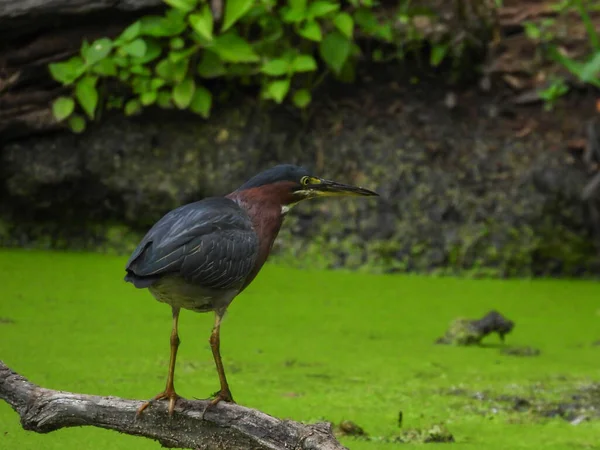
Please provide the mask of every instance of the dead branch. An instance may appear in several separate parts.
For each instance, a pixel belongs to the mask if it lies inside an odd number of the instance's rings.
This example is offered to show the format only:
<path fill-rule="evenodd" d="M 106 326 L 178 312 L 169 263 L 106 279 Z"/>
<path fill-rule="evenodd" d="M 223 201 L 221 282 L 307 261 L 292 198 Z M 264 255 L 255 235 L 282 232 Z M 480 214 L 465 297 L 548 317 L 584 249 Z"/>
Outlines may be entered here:
<path fill-rule="evenodd" d="M 203 419 L 202 413 L 208 401 L 178 401 L 174 415 L 169 417 L 166 404 L 159 402 L 154 404 L 138 418 L 135 413 L 141 401 L 72 393 L 39 387 L 13 371 L 0 360 L 0 398 L 8 403 L 20 416 L 22 427 L 26 430 L 41 433 L 47 433 L 63 428 L 79 426 L 91 426 L 114 430 L 127 434 L 144 437 L 158 441 L 165 447 L 210 450 L 244 449 L 261 450 L 290 449 L 305 450 L 342 450 L 346 449 L 334 438 L 330 423 L 320 423 L 308 425 L 288 420 L 281 420 L 256 410 L 237 405 L 221 403 L 207 411 Z"/>

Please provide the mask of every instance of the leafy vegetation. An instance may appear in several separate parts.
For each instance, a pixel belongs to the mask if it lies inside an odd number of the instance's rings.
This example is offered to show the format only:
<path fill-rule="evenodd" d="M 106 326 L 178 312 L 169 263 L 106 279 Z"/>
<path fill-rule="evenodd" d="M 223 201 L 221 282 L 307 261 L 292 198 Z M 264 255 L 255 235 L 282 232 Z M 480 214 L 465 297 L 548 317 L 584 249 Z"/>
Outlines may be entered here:
<path fill-rule="evenodd" d="M 217 96 L 211 86 L 218 80 L 258 86 L 263 100 L 281 103 L 288 100 L 302 110 L 310 104 L 315 87 L 329 74 L 342 81 L 353 81 L 356 65 L 363 52 L 358 44 L 360 39 L 368 39 L 375 44 L 370 50 L 372 60 L 380 61 L 403 57 L 423 36 L 415 24 L 418 19 L 429 19 L 436 14 L 428 8 L 413 6 L 410 0 L 400 0 L 395 8 L 384 8 L 375 0 L 288 0 L 284 2 L 269 0 L 226 0 L 223 21 L 216 21 L 207 0 L 164 0 L 169 5 L 164 14 L 144 17 L 132 24 L 114 39 L 102 38 L 90 43 L 84 41 L 79 54 L 65 61 L 49 64 L 50 73 L 55 80 L 72 88 L 72 94 L 55 99 L 53 110 L 56 120 L 66 122 L 74 132 L 84 131 L 87 120 L 93 120 L 106 108 L 122 108 L 127 116 L 134 115 L 151 106 L 189 110 L 205 118 L 209 116 Z M 456 37 L 449 35 L 433 38 L 430 65 L 437 66 L 455 50 L 460 53 L 464 47 L 452 47 Z"/>
<path fill-rule="evenodd" d="M 559 64 L 580 82 L 600 88 L 600 35 L 596 29 L 590 15 L 591 11 L 600 11 L 600 4 L 578 0 L 563 0 L 553 5 L 554 10 L 559 13 L 558 18 L 544 18 L 540 23 L 528 22 L 523 23 L 528 37 L 533 40 L 544 44 L 545 54 L 544 56 Z M 587 33 L 589 46 L 589 52 L 579 60 L 571 57 L 553 41 L 557 38 L 552 28 L 567 15 L 577 11 Z M 569 87 L 564 77 L 554 76 L 550 80 L 549 86 L 540 91 L 540 97 L 545 100 L 548 110 L 553 107 L 557 99 L 569 92 Z"/>
<path fill-rule="evenodd" d="M 205 118 L 209 116 L 214 105 L 223 95 L 216 95 L 215 82 L 231 82 L 260 88 L 260 99 L 277 103 L 288 102 L 303 110 L 311 103 L 314 90 L 328 74 L 345 83 L 354 81 L 357 62 L 364 57 L 379 62 L 401 59 L 411 52 L 422 51 L 424 42 L 429 46 L 429 66 L 436 67 L 449 58 L 457 66 L 467 47 L 468 33 L 453 33 L 451 29 L 426 35 L 423 25 L 441 22 L 437 11 L 409 0 L 399 0 L 395 6 L 382 6 L 378 0 L 287 0 L 281 3 L 270 0 L 226 0 L 223 20 L 215 20 L 208 0 L 164 0 L 167 6 L 164 14 L 142 17 L 113 39 L 105 37 L 92 42 L 83 42 L 80 53 L 65 61 L 49 64 L 50 73 L 55 80 L 72 88 L 72 94 L 55 99 L 53 110 L 56 121 L 67 123 L 74 132 L 83 132 L 88 120 L 94 120 L 107 108 L 122 108 L 126 115 L 134 115 L 151 106 L 189 110 Z M 600 9 L 599 5 L 578 0 L 562 0 L 554 5 L 559 17 L 524 23 L 527 36 L 539 44 L 543 57 L 561 65 L 581 82 L 600 87 L 600 37 L 590 17 L 590 12 Z M 555 42 L 555 25 L 573 11 L 578 13 L 588 33 L 591 52 L 581 59 L 570 58 Z M 553 75 L 548 86 L 538 93 L 550 109 L 557 99 L 569 91 L 569 86 L 563 77 Z M 485 8 L 501 7 L 501 2 L 494 2 Z M 468 63 L 468 71 L 477 70 L 477 66 Z M 369 46 L 358 45 L 369 40 Z M 465 14 L 455 11 L 457 17 Z"/>

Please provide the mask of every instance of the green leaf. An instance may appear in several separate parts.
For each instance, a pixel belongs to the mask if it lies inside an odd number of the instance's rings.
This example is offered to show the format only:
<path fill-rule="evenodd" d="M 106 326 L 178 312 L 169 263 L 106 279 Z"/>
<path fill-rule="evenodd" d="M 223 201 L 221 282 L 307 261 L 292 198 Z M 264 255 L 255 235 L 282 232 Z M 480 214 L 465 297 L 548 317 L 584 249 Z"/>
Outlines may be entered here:
<path fill-rule="evenodd" d="M 306 9 L 307 1 L 308 0 L 288 0 L 287 2 L 290 8 L 304 11 Z"/>
<path fill-rule="evenodd" d="M 261 68 L 261 72 L 267 75 L 274 76 L 280 76 L 288 73 L 290 66 L 286 60 L 282 59 L 274 59 L 265 63 Z"/>
<path fill-rule="evenodd" d="M 75 104 L 74 100 L 70 97 L 61 96 L 56 99 L 53 103 L 52 108 L 54 116 L 58 122 L 62 121 L 72 114 L 74 110 Z"/>
<path fill-rule="evenodd" d="M 306 0 L 288 0 L 288 6 L 281 9 L 281 16 L 284 22 L 291 23 L 296 23 L 300 22 L 305 19 L 306 11 Z"/>
<path fill-rule="evenodd" d="M 157 90 L 161 88 L 161 87 L 165 85 L 165 81 L 163 79 L 159 78 L 153 78 L 150 83 L 150 88 L 153 90 Z"/>
<path fill-rule="evenodd" d="M 162 60 L 156 65 L 155 70 L 156 74 L 162 78 L 169 81 L 172 77 L 173 68 L 174 64 L 167 58 Z"/>
<path fill-rule="evenodd" d="M 173 106 L 171 100 L 171 92 L 169 91 L 164 91 L 164 90 L 158 92 L 157 100 L 157 104 L 162 108 L 167 109 L 171 109 Z"/>
<path fill-rule="evenodd" d="M 318 42 L 322 41 L 322 34 L 320 26 L 316 21 L 307 21 L 298 31 L 299 35 L 307 39 Z"/>
<path fill-rule="evenodd" d="M 79 103 L 90 119 L 94 118 L 96 108 L 98 101 L 98 93 L 95 86 L 96 86 L 97 78 L 86 74 L 76 85 L 75 90 L 75 95 Z"/>
<path fill-rule="evenodd" d="M 307 4 L 307 0 L 287 0 L 287 2 L 290 8 L 294 9 L 305 10 Z"/>
<path fill-rule="evenodd" d="M 311 95 L 309 91 L 305 89 L 300 89 L 295 92 L 292 99 L 293 102 L 297 107 L 302 109 L 306 107 L 311 101 Z"/>
<path fill-rule="evenodd" d="M 181 82 L 185 77 L 188 71 L 189 63 L 189 59 L 184 59 L 173 64 L 172 79 L 177 82 Z"/>
<path fill-rule="evenodd" d="M 195 83 L 192 77 L 188 77 L 178 84 L 174 86 L 172 92 L 173 96 L 173 100 L 175 104 L 179 109 L 183 109 L 187 108 L 190 104 L 193 98 L 195 91 Z"/>
<path fill-rule="evenodd" d="M 139 75 L 150 76 L 151 74 L 151 70 L 147 67 L 140 65 L 134 65 L 130 68 L 130 72 L 134 74 Z"/>
<path fill-rule="evenodd" d="M 141 58 L 145 56 L 147 50 L 147 46 L 145 41 L 141 38 L 138 38 L 133 41 L 123 46 L 122 48 L 125 53 L 135 57 Z"/>
<path fill-rule="evenodd" d="M 84 73 L 85 69 L 84 61 L 80 56 L 75 56 L 63 62 L 49 64 L 49 71 L 54 79 L 66 85 L 71 84 Z"/>
<path fill-rule="evenodd" d="M 587 83 L 594 84 L 600 83 L 600 52 L 598 52 L 593 55 L 591 59 L 583 65 L 580 76 L 581 80 Z"/>
<path fill-rule="evenodd" d="M 88 47 L 82 53 L 85 60 L 88 65 L 92 65 L 102 60 L 108 56 L 113 48 L 113 44 L 111 40 L 107 38 L 103 38 L 95 41 Z"/>
<path fill-rule="evenodd" d="M 131 100 L 130 100 L 126 103 L 124 108 L 124 112 L 126 116 L 131 116 L 136 114 L 140 112 L 141 110 L 141 104 L 139 100 L 137 99 L 133 99 Z"/>
<path fill-rule="evenodd" d="M 435 67 L 439 65 L 443 60 L 447 53 L 450 47 L 448 44 L 434 44 L 431 50 L 430 59 L 430 64 Z"/>
<path fill-rule="evenodd" d="M 185 42 L 182 38 L 178 37 L 175 37 L 171 39 L 169 44 L 171 48 L 175 50 L 179 50 L 183 48 L 185 46 Z"/>
<path fill-rule="evenodd" d="M 155 69 L 157 74 L 162 78 L 166 80 L 174 81 L 178 82 L 182 81 L 187 73 L 189 61 L 188 59 L 184 59 L 177 62 L 173 62 L 169 59 L 165 58 L 158 63 Z"/>
<path fill-rule="evenodd" d="M 278 80 L 269 82 L 266 86 L 266 95 L 270 98 L 274 100 L 278 104 L 282 102 L 289 90 L 290 86 L 290 82 L 289 78 L 284 80 Z"/>
<path fill-rule="evenodd" d="M 152 38 L 145 38 L 146 47 L 146 51 L 144 55 L 140 57 L 136 57 L 132 58 L 135 63 L 141 64 L 145 64 L 154 60 L 160 56 L 162 52 L 162 48 L 156 39 Z"/>
<path fill-rule="evenodd" d="M 184 50 L 176 51 L 171 51 L 169 55 L 169 58 L 172 62 L 177 63 L 182 60 L 184 59 L 188 59 L 191 55 L 197 52 L 197 50 L 194 46 Z"/>
<path fill-rule="evenodd" d="M 391 42 L 393 39 L 393 32 L 392 27 L 390 23 L 386 23 L 381 25 L 380 25 L 375 29 L 374 34 L 377 37 L 387 42 Z"/>
<path fill-rule="evenodd" d="M 177 10 L 172 10 L 168 12 L 166 17 L 158 16 L 149 16 L 143 17 L 140 21 L 142 27 L 141 34 L 157 37 L 168 37 L 180 35 L 185 30 L 187 26 L 184 15 L 170 14 L 168 13 L 177 13 Z"/>
<path fill-rule="evenodd" d="M 371 10 L 363 7 L 356 10 L 354 14 L 354 19 L 357 25 L 364 31 L 370 34 L 374 33 L 379 24 L 375 16 Z"/>
<path fill-rule="evenodd" d="M 151 90 L 150 87 L 150 79 L 147 77 L 141 76 L 137 76 L 131 81 L 131 85 L 133 89 L 134 93 L 139 94 Z"/>
<path fill-rule="evenodd" d="M 115 56 L 110 59 L 118 66 L 124 68 L 129 67 L 130 63 L 130 59 L 129 57 L 119 56 Z"/>
<path fill-rule="evenodd" d="M 189 106 L 190 110 L 197 114 L 198 114 L 207 119 L 209 116 L 212 105 L 212 95 L 205 87 L 199 86 L 195 91 Z"/>
<path fill-rule="evenodd" d="M 325 62 L 336 74 L 340 73 L 344 65 L 350 54 L 351 48 L 351 42 L 343 35 L 338 31 L 333 31 L 324 38 L 320 44 L 319 50 L 322 58 Z"/>
<path fill-rule="evenodd" d="M 109 76 L 117 76 L 117 67 L 115 63 L 112 59 L 103 59 L 94 65 L 92 69 L 94 73 L 104 76 L 108 77 Z"/>
<path fill-rule="evenodd" d="M 292 67 L 293 72 L 309 72 L 313 71 L 317 69 L 317 64 L 314 58 L 310 55 L 299 55 L 293 60 Z"/>
<path fill-rule="evenodd" d="M 141 34 L 142 30 L 142 23 L 138 20 L 126 28 L 120 35 L 117 40 L 127 42 L 132 40 L 136 38 Z"/>
<path fill-rule="evenodd" d="M 541 29 L 533 22 L 524 22 L 523 24 L 526 36 L 530 39 L 532 40 L 536 40 L 540 39 L 541 35 Z"/>
<path fill-rule="evenodd" d="M 199 13 L 195 13 L 190 15 L 188 19 L 190 24 L 197 33 L 201 36 L 211 42 L 213 38 L 213 17 L 209 5 L 205 4 Z"/>
<path fill-rule="evenodd" d="M 204 78 L 213 78 L 218 77 L 226 73 L 226 69 L 224 65 L 220 59 L 218 55 L 210 51 L 206 50 L 203 54 L 202 58 L 200 62 L 197 66 L 197 71 L 200 76 Z"/>
<path fill-rule="evenodd" d="M 333 21 L 335 27 L 343 34 L 349 39 L 352 39 L 353 35 L 354 25 L 354 21 L 352 17 L 348 13 L 344 12 L 339 12 L 341 13 L 337 14 Z"/>
<path fill-rule="evenodd" d="M 221 32 L 225 32 L 227 30 L 232 26 L 242 17 L 248 12 L 253 5 L 254 0 L 227 0 L 225 3 L 225 10 L 223 23 L 221 27 Z"/>
<path fill-rule="evenodd" d="M 164 0 L 165 2 L 174 8 L 186 13 L 191 11 L 196 7 L 197 1 L 198 0 Z"/>
<path fill-rule="evenodd" d="M 333 3 L 325 1 L 314 1 L 308 7 L 307 15 L 306 13 L 307 18 L 311 19 L 324 16 L 330 13 L 338 10 L 340 6 L 338 3 Z"/>
<path fill-rule="evenodd" d="M 90 45 L 86 39 L 85 39 L 82 41 L 81 50 L 80 52 L 82 56 L 84 56 L 86 52 L 90 49 Z"/>
<path fill-rule="evenodd" d="M 596 27 L 589 13 L 587 7 L 582 0 L 578 0 L 580 1 L 575 2 L 583 23 L 588 34 L 588 39 L 590 43 L 596 52 L 600 52 L 600 36 L 596 30 Z"/>
<path fill-rule="evenodd" d="M 140 101 L 144 106 L 148 106 L 152 104 L 156 101 L 157 97 L 157 91 L 153 90 L 149 91 L 147 91 L 142 93 L 140 97 Z"/>
<path fill-rule="evenodd" d="M 73 132 L 77 133 L 77 134 L 81 133 L 85 130 L 86 124 L 85 119 L 79 115 L 77 114 L 73 114 L 69 119 L 69 126 Z"/>
<path fill-rule="evenodd" d="M 282 15 L 282 19 L 284 22 L 291 23 L 298 23 L 305 19 L 305 11 L 301 10 L 297 10 L 288 8 L 289 9 L 284 9 L 284 11 Z"/>
<path fill-rule="evenodd" d="M 218 54 L 222 61 L 238 63 L 249 63 L 259 61 L 259 57 L 254 51 L 251 45 L 238 35 L 235 31 L 232 30 L 217 37 L 214 42 L 213 50 Z"/>

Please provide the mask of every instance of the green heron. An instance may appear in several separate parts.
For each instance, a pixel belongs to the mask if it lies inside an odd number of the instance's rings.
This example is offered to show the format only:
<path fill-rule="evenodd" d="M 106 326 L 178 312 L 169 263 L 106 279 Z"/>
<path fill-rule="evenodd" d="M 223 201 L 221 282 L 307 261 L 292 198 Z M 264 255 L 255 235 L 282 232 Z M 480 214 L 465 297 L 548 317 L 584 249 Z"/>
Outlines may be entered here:
<path fill-rule="evenodd" d="M 178 319 L 181 308 L 197 312 L 215 311 L 215 322 L 209 339 L 220 383 L 220 389 L 206 408 L 221 401 L 233 402 L 220 354 L 220 327 L 223 316 L 233 299 L 253 281 L 268 257 L 286 214 L 293 205 L 305 199 L 329 196 L 378 196 L 374 191 L 319 178 L 301 167 L 286 164 L 276 166 L 262 172 L 225 197 L 211 197 L 179 207 L 167 213 L 146 234 L 127 262 L 125 281 L 130 282 L 137 288 L 147 288 L 158 301 L 169 304 L 172 309 L 172 330 L 170 340 L 170 358 L 166 389 L 152 399 L 142 404 L 138 410 L 138 415 L 155 400 L 169 399 L 168 411 L 172 416 L 178 396 L 174 388 L 174 372 L 180 340 L 178 336 Z"/>

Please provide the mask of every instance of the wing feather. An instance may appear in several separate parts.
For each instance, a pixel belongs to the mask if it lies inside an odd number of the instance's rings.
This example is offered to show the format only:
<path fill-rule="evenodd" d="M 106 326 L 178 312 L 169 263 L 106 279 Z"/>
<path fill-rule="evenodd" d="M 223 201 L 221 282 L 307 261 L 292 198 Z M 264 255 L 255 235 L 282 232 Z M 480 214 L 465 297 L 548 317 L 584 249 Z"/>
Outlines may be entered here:
<path fill-rule="evenodd" d="M 125 280 L 131 282 L 138 287 L 148 287 L 162 277 L 168 275 L 178 275 L 189 282 L 210 288 L 225 289 L 241 284 L 251 271 L 257 258 L 259 242 L 250 219 L 244 210 L 231 200 L 224 198 L 211 198 L 180 207 L 168 213 L 152 227 L 132 254 L 126 266 L 127 273 Z"/>

